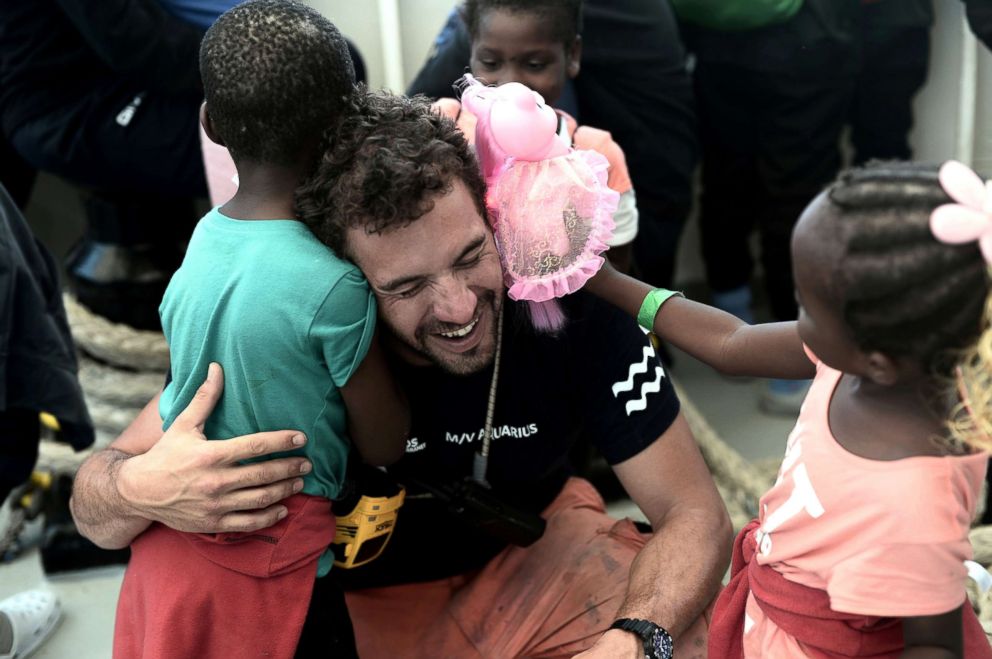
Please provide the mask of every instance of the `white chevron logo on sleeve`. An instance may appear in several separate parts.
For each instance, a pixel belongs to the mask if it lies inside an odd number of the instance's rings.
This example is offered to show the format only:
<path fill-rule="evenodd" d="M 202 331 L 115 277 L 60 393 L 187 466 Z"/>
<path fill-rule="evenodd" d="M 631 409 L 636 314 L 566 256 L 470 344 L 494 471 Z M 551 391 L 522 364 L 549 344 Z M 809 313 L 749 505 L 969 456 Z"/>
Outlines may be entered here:
<path fill-rule="evenodd" d="M 627 415 L 630 416 L 632 412 L 641 411 L 647 408 L 647 396 L 652 393 L 656 393 L 660 391 L 660 384 L 661 380 L 664 375 L 664 371 L 660 366 L 656 366 L 654 380 L 650 382 L 646 382 L 641 388 L 641 397 L 636 400 L 632 400 L 627 402 L 625 407 Z"/>
<path fill-rule="evenodd" d="M 612 391 L 615 398 L 621 393 L 633 390 L 635 376 L 642 373 L 647 373 L 649 361 L 654 355 L 654 349 L 650 346 L 643 347 L 643 358 L 640 363 L 635 363 L 630 366 L 627 380 L 615 383 L 612 387 Z"/>

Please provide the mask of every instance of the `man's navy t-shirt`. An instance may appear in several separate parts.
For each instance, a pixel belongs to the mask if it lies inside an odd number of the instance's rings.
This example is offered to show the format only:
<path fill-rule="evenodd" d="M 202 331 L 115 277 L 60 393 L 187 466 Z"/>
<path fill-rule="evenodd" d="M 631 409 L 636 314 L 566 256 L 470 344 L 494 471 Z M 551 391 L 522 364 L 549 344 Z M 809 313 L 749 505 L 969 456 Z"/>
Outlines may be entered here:
<path fill-rule="evenodd" d="M 626 314 L 582 291 L 564 301 L 570 324 L 557 336 L 538 335 L 528 326 L 519 303 L 505 301 L 503 344 L 487 478 L 500 498 L 527 511 L 541 512 L 558 494 L 573 471 L 568 458 L 574 443 L 586 437 L 612 465 L 637 455 L 667 430 L 680 411 L 677 396 L 646 334 Z M 472 474 L 473 456 L 480 446 L 493 367 L 469 376 L 453 376 L 433 367 L 400 366 L 397 373 L 411 401 L 412 427 L 405 456 L 389 470 L 402 482 L 404 473 L 415 474 L 419 480 L 437 483 L 460 481 Z M 337 571 L 349 589 L 439 579 L 481 568 L 507 545 L 457 519 L 436 499 L 416 498 L 423 491 L 407 484 L 408 498 L 400 512 L 395 532 L 382 556 L 364 567 Z"/>

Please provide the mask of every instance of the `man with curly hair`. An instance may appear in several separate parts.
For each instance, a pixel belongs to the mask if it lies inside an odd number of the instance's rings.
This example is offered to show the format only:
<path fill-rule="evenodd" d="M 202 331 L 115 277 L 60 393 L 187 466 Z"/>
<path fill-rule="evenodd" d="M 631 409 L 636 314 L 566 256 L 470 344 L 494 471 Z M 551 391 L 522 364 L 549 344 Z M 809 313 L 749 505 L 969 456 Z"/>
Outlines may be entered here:
<path fill-rule="evenodd" d="M 363 269 L 378 300 L 386 347 L 411 406 L 412 426 L 404 457 L 388 471 L 407 487 L 408 496 L 391 541 L 377 561 L 343 574 L 360 657 L 508 657 L 512 656 L 671 657 L 671 637 L 680 657 L 705 653 L 706 606 L 716 592 L 728 560 L 730 522 L 681 412 L 676 395 L 646 335 L 618 311 L 582 291 L 564 300 L 570 324 L 554 338 L 529 329 L 517 304 L 507 298 L 492 233 L 485 219 L 484 186 L 473 154 L 453 122 L 431 112 L 427 100 L 374 92 L 356 96 L 355 108 L 341 124 L 315 175 L 296 193 L 299 214 L 317 236 Z M 258 455 L 284 449 L 292 432 L 218 442 L 216 451 L 205 452 L 201 424 L 220 394 L 218 382 L 207 382 L 184 415 L 187 425 L 165 432 L 140 417 L 125 433 L 153 446 L 144 455 L 123 459 L 117 470 L 89 471 L 74 498 L 75 510 L 101 508 L 108 518 L 138 518 L 207 531 L 265 529 L 280 506 L 267 488 L 285 478 L 289 466 L 279 460 L 265 461 L 265 472 L 232 464 L 239 454 L 223 450 L 240 442 Z M 629 520 L 611 519 L 592 484 L 571 475 L 569 449 L 584 436 L 595 444 L 650 521 L 654 533 L 645 533 Z M 482 518 L 467 517 L 460 501 L 445 502 L 446 492 L 480 481 L 469 491 L 497 503 L 501 511 Z M 505 530 L 509 510 L 519 519 L 544 518 L 544 530 L 525 540 Z M 137 500 L 117 484 L 139 478 L 154 495 Z M 106 538 L 126 537 L 128 529 L 107 524 Z M 314 591 L 334 587 L 321 578 Z"/>

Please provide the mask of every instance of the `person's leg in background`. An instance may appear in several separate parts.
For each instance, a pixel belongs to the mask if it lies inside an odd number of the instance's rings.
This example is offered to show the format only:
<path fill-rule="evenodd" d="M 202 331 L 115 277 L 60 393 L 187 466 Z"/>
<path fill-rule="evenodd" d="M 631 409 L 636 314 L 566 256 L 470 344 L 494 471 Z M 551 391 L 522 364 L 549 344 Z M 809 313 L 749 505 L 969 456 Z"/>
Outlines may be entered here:
<path fill-rule="evenodd" d="M 851 139 L 855 151 L 854 164 L 862 164 L 872 159 L 889 159 L 908 160 L 913 156 L 907 137 L 913 125 L 912 105 L 914 97 L 926 81 L 929 67 L 930 51 L 930 26 L 887 26 L 872 18 L 871 14 L 878 11 L 875 5 L 865 5 L 864 56 L 850 115 Z"/>
<path fill-rule="evenodd" d="M 738 244 L 743 238 L 729 226 L 742 214 L 734 208 L 743 205 L 748 217 L 753 217 L 762 235 L 762 260 L 772 314 L 776 321 L 796 318 L 788 253 L 791 230 L 803 207 L 836 175 L 840 164 L 839 135 L 846 119 L 858 60 L 856 30 L 860 7 L 858 2 L 833 3 L 821 0 L 807 2 L 796 16 L 785 23 L 734 33 L 696 27 L 691 31 L 697 52 L 695 78 L 704 146 L 702 224 L 704 253 L 711 286 L 718 294 L 747 283 L 750 276 L 748 246 Z"/>
<path fill-rule="evenodd" d="M 985 44 L 987 48 L 992 49 L 992 5 L 985 0 L 965 0 L 967 17 L 970 26 L 975 35 Z"/>
<path fill-rule="evenodd" d="M 39 415 L 37 411 L 18 408 L 8 408 L 0 412 L 0 503 L 5 502 L 12 490 L 25 483 L 29 478 L 37 460 L 39 450 L 40 428 Z"/>
<path fill-rule="evenodd" d="M 28 203 L 38 172 L 20 156 L 0 134 L 0 183 L 4 186 L 19 208 L 24 209 Z"/>
<path fill-rule="evenodd" d="M 671 287 L 679 239 L 692 201 L 692 180 L 698 157 L 695 106 L 691 79 L 686 69 L 686 55 L 670 5 L 652 0 L 587 0 L 584 10 L 582 69 L 575 81 L 580 123 L 607 130 L 624 151 L 636 195 L 640 219 L 639 233 L 634 243 L 635 273 L 653 285 Z"/>
<path fill-rule="evenodd" d="M 758 115 L 753 94 L 760 93 L 761 74 L 722 63 L 699 61 L 695 72 L 702 150 L 702 171 L 699 221 L 702 253 L 714 305 L 748 322 L 753 322 L 751 283 L 754 262 L 750 250 L 750 235 L 755 226 L 758 201 L 763 194 L 756 167 L 755 123 Z"/>
<path fill-rule="evenodd" d="M 741 213 L 733 208 L 741 203 L 752 212 L 761 236 L 761 260 L 770 309 L 774 320 L 794 320 L 796 316 L 789 249 L 792 229 L 804 207 L 836 176 L 840 165 L 839 136 L 848 114 L 860 57 L 859 42 L 860 1 L 811 0 L 788 22 L 736 33 L 700 29 L 693 31 L 698 55 L 696 78 L 704 144 L 702 227 L 707 267 L 718 307 L 742 306 L 737 295 L 721 295 L 728 292 L 747 293 L 747 244 L 737 246 L 728 239 L 743 240 L 728 227 Z M 797 413 L 806 383 L 773 380 L 761 404 L 766 410 Z M 730 167 L 735 156 L 742 163 L 736 172 Z M 728 277 L 727 263 L 734 264 Z"/>
<path fill-rule="evenodd" d="M 758 215 L 765 283 L 773 318 L 781 321 L 797 319 L 797 312 L 792 275 L 790 248 L 792 230 L 806 206 L 835 179 L 841 167 L 840 139 L 853 96 L 854 82 L 850 77 L 826 78 L 779 76 L 763 90 L 766 101 L 759 133 L 758 171 L 767 195 Z"/>
<path fill-rule="evenodd" d="M 773 318 L 780 321 L 796 319 L 798 314 L 793 282 L 790 245 L 793 228 L 807 205 L 835 179 L 841 167 L 840 138 L 849 113 L 854 91 L 854 78 L 845 76 L 783 76 L 774 78 L 766 90 L 768 102 L 760 135 L 759 173 L 767 194 L 758 214 L 765 288 Z M 767 412 L 791 415 L 797 414 L 806 390 L 806 381 L 771 380 L 761 402 L 762 408 Z"/>
<path fill-rule="evenodd" d="M 310 604 L 294 659 L 322 659 L 328 657 L 339 659 L 352 659 L 358 657 L 351 617 L 346 604 L 344 592 L 332 571 L 330 575 L 317 579 L 314 588 Z"/>

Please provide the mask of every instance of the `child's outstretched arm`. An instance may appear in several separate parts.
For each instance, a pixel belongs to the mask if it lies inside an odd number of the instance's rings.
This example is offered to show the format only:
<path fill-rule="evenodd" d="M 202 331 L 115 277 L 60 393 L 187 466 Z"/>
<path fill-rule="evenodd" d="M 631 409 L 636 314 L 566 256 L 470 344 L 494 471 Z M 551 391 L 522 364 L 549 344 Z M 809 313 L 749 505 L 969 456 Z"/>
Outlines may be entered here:
<path fill-rule="evenodd" d="M 960 659 L 963 655 L 962 609 L 958 608 L 950 612 L 940 615 L 903 618 L 904 651 L 901 655 L 902 659 Z"/>
<path fill-rule="evenodd" d="M 351 438 L 362 457 L 367 463 L 375 466 L 391 464 L 399 459 L 404 453 L 410 425 L 409 407 L 406 398 L 392 374 L 380 344 L 377 330 L 370 345 L 367 355 L 345 385 L 340 389 L 347 411 Z"/>
<path fill-rule="evenodd" d="M 814 377 L 815 368 L 805 353 L 794 322 L 769 323 L 752 326 L 721 310 L 680 297 L 672 297 L 664 302 L 654 317 L 652 330 L 661 338 L 725 374 L 775 378 L 804 379 Z M 634 317 L 638 317 L 647 298 L 655 290 L 647 284 L 618 272 L 606 262 L 600 272 L 585 285 L 589 291 Z"/>

